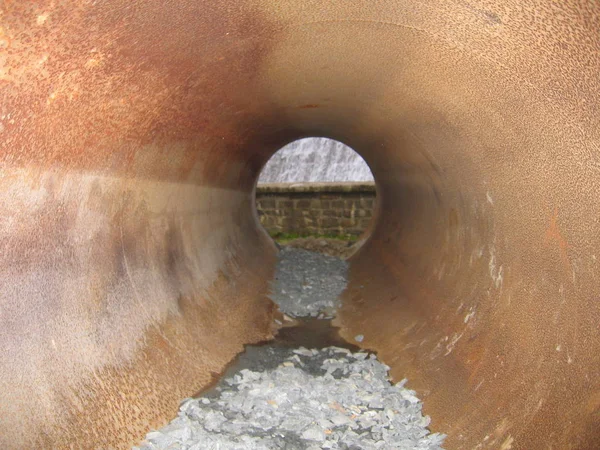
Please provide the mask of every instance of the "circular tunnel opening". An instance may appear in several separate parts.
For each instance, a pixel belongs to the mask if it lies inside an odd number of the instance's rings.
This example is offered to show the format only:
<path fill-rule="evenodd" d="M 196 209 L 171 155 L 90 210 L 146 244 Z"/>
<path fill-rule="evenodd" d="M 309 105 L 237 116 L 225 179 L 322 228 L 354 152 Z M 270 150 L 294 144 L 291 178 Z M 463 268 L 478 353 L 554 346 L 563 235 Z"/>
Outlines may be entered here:
<path fill-rule="evenodd" d="M 293 141 L 274 153 L 263 168 L 258 179 L 255 202 L 258 217 L 262 226 L 275 241 L 344 257 L 353 253 L 368 236 L 374 222 L 376 202 L 376 188 L 373 174 L 367 162 L 353 149 L 340 141 L 323 137 L 310 137 Z"/>

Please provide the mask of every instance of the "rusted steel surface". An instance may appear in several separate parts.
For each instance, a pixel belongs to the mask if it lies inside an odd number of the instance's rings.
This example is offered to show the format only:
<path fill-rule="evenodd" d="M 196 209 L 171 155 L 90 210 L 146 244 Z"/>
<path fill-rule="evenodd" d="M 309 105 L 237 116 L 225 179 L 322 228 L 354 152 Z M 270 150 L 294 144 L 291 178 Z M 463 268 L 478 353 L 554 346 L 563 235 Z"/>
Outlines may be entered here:
<path fill-rule="evenodd" d="M 364 345 L 377 349 L 399 378 L 407 375 L 423 396 L 435 430 L 449 432 L 448 448 L 599 448 L 600 442 L 600 303 L 598 299 L 600 152 L 600 7 L 595 1 L 529 2 L 288 1 L 36 1 L 5 0 L 0 6 L 0 234 L 0 442 L 3 448 L 127 447 L 174 414 L 179 400 L 198 391 L 244 343 L 269 336 L 271 307 L 264 297 L 275 251 L 256 221 L 251 193 L 260 168 L 277 148 L 298 136 L 323 135 L 346 142 L 366 158 L 378 182 L 379 215 L 371 236 L 353 260 L 351 285 L 340 320 L 348 335 L 365 334 Z"/>

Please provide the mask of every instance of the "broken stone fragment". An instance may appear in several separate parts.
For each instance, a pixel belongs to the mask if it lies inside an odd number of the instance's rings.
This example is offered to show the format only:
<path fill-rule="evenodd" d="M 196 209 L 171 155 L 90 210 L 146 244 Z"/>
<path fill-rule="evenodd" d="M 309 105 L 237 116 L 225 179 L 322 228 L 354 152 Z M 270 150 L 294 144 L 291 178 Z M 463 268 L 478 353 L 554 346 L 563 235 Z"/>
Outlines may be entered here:
<path fill-rule="evenodd" d="M 318 427 L 311 427 L 304 431 L 301 435 L 303 439 L 317 441 L 323 442 L 326 438 L 326 435 L 323 429 L 322 429 Z"/>

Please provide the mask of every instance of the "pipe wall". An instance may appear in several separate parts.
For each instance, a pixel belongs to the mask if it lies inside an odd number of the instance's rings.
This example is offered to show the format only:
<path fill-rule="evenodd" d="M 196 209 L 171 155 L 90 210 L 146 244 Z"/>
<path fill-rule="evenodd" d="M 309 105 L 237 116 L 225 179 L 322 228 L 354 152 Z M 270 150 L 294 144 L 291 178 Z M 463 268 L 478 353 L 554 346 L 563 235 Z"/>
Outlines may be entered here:
<path fill-rule="evenodd" d="M 3 448 L 127 448 L 174 416 L 180 399 L 198 392 L 247 343 L 269 338 L 273 308 L 266 295 L 275 260 L 275 248 L 257 222 L 253 195 L 260 168 L 285 143 L 304 136 L 328 136 L 352 146 L 370 165 L 378 186 L 378 214 L 360 251 L 352 257 L 350 283 L 338 321 L 345 336 L 365 334 L 364 346 L 377 350 L 396 378 L 407 376 L 424 400 L 434 431 L 448 432 L 447 449 L 596 449 L 600 444 L 599 221 L 599 128 L 600 8 L 595 1 L 465 2 L 244 0 L 198 1 L 131 0 L 5 2 L 0 7 L 0 344 L 0 442 Z"/>

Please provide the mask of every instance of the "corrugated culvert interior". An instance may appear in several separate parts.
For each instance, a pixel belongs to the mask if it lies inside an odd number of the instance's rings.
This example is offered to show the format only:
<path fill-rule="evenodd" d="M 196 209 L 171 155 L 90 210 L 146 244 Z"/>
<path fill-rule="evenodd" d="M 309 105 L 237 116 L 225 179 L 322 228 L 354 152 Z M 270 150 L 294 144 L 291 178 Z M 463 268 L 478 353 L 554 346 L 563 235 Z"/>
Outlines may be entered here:
<path fill-rule="evenodd" d="M 368 161 L 377 182 L 379 211 L 369 239 L 350 261 L 350 281 L 338 319 L 344 336 L 365 335 L 364 342 L 423 398 L 432 429 L 447 432 L 446 449 L 594 449 L 600 446 L 599 160 L 600 6 L 593 0 L 541 1 L 287 1 L 42 0 L 37 2 L 5 1 L 0 6 L 0 349 L 0 440 L 3 448 L 127 448 L 173 417 L 181 399 L 198 391 L 246 344 L 270 337 L 273 309 L 265 294 L 275 266 L 276 248 L 257 223 L 252 192 L 262 166 L 281 145 L 305 136 L 326 136 L 347 143 Z"/>

